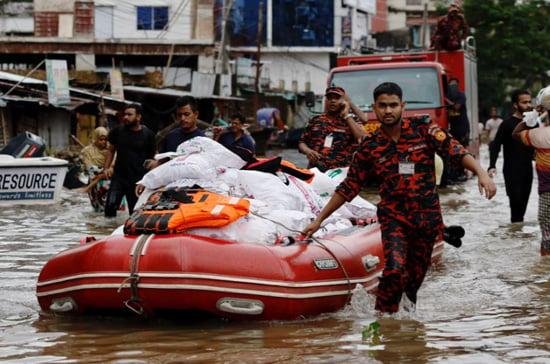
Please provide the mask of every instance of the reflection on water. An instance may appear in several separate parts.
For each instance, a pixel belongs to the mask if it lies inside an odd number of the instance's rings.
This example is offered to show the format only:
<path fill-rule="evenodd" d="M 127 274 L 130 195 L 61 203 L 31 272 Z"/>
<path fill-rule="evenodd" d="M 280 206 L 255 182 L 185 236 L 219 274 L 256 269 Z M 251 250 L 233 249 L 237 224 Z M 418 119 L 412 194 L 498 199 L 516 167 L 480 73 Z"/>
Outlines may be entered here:
<path fill-rule="evenodd" d="M 374 298 L 362 292 L 355 293 L 350 305 L 339 312 L 294 322 L 233 322 L 213 317 L 167 317 L 146 321 L 131 316 L 121 317 L 106 316 L 62 317 L 41 314 L 35 296 L 36 279 L 44 263 L 56 253 L 76 244 L 85 235 L 104 236 L 125 221 L 125 214 L 109 221 L 92 212 L 86 197 L 71 191 L 64 191 L 62 203 L 54 206 L 8 207 L 0 210 L 0 342 L 0 361 L 10 363 L 84 362 L 89 363 L 310 363 L 427 363 L 550 363 L 550 258 L 540 258 L 538 224 L 536 220 L 537 196 L 532 197 L 525 223 L 510 225 L 508 204 L 501 176 L 497 175 L 498 194 L 495 201 L 486 201 L 479 196 L 475 180 L 443 190 L 441 194 L 446 224 L 463 224 L 468 232 L 460 249 L 447 246 L 441 262 L 431 270 L 419 294 L 419 303 L 414 314 L 377 318 L 373 310 Z M 363 339 L 362 330 L 376 318 L 381 323 L 380 335 Z M 285 151 L 288 159 L 303 167 L 301 156 L 293 151 Z"/>

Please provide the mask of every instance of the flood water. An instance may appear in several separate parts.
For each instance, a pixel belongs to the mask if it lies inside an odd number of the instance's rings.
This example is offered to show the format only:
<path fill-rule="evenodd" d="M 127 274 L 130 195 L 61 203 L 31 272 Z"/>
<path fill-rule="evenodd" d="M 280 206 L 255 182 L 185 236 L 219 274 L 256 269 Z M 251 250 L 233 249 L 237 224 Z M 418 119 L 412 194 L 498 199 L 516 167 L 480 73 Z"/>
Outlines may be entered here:
<path fill-rule="evenodd" d="M 125 221 L 124 215 L 109 221 L 92 211 L 86 196 L 64 190 L 62 202 L 53 206 L 9 207 L 0 209 L 0 362 L 7 363 L 462 363 L 550 363 L 550 257 L 540 257 L 540 234 L 536 218 L 538 198 L 535 181 L 525 223 L 510 225 L 508 204 L 501 173 L 495 177 L 499 190 L 494 200 L 487 201 L 478 194 L 476 179 L 440 190 L 446 224 L 463 224 L 467 232 L 460 249 L 446 245 L 442 260 L 433 267 L 419 293 L 417 310 L 412 314 L 399 314 L 394 317 L 377 318 L 373 309 L 374 298 L 362 292 L 354 294 L 351 305 L 339 312 L 293 322 L 232 322 L 215 318 L 166 318 L 143 321 L 135 317 L 86 316 L 82 317 L 61 317 L 42 314 L 34 293 L 39 271 L 47 260 L 62 250 L 75 245 L 85 235 L 104 236 Z M 380 324 L 380 335 L 363 338 L 363 329 L 376 318 Z M 269 152 L 281 153 L 300 167 L 304 166 L 302 156 L 289 150 Z M 487 155 L 481 154 L 482 165 L 487 166 Z"/>

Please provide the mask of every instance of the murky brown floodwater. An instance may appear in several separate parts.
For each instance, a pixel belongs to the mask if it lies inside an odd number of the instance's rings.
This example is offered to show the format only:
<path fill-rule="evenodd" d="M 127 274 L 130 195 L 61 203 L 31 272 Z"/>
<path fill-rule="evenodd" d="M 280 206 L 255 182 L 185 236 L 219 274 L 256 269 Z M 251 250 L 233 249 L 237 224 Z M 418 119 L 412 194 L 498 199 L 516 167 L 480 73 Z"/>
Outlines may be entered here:
<path fill-rule="evenodd" d="M 447 245 L 441 262 L 433 268 L 420 292 L 417 310 L 412 316 L 399 315 L 381 319 L 381 336 L 374 341 L 362 340 L 362 331 L 375 317 L 372 297 L 361 293 L 355 294 L 351 305 L 340 312 L 293 322 L 232 322 L 210 318 L 188 320 L 163 318 L 144 322 L 132 317 L 58 317 L 41 314 L 35 295 L 35 285 L 40 269 L 49 258 L 60 251 L 76 244 L 85 235 L 103 236 L 125 221 L 124 215 L 110 222 L 91 211 L 86 197 L 71 191 L 64 191 L 62 203 L 54 206 L 1 208 L 0 216 L 0 361 L 4 363 L 181 363 L 478 363 L 550 363 L 550 257 L 542 258 L 539 252 L 539 233 L 536 215 L 538 198 L 535 186 L 525 223 L 510 226 L 508 205 L 501 174 L 495 176 L 500 191 L 492 202 L 479 197 L 475 178 L 461 186 L 444 189 L 441 194 L 447 224 L 463 224 L 468 231 L 460 250 Z M 293 151 L 283 151 L 288 159 L 303 167 L 301 156 Z M 482 155 L 482 163 L 487 167 L 487 157 Z"/>

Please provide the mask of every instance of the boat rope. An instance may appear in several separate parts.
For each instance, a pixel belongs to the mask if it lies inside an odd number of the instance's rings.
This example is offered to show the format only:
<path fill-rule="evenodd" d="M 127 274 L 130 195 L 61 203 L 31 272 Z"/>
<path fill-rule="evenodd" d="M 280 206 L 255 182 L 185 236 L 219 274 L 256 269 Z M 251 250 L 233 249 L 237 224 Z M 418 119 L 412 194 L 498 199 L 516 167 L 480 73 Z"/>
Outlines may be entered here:
<path fill-rule="evenodd" d="M 323 248 L 337 261 L 339 266 L 340 266 L 346 280 L 348 288 L 346 303 L 350 302 L 352 294 L 352 285 L 351 280 L 344 266 L 338 256 L 332 252 L 330 248 L 328 247 L 318 239 L 314 237 L 309 237 Z M 294 232 L 298 234 L 302 234 L 302 231 L 291 228 L 280 222 L 259 214 L 251 211 L 249 213 L 278 225 L 284 228 L 289 231 Z M 326 239 L 328 240 L 337 241 L 330 239 Z"/>
<path fill-rule="evenodd" d="M 144 246 L 155 234 L 150 235 L 144 234 L 139 237 L 137 243 L 134 247 L 132 254 L 132 259 L 130 267 L 130 275 L 122 281 L 116 293 L 120 293 L 126 283 L 130 282 L 131 297 L 127 300 L 123 301 L 126 307 L 138 315 L 144 315 L 145 311 L 143 305 L 143 301 L 139 298 L 138 285 L 140 278 L 138 274 L 140 260 Z"/>
<path fill-rule="evenodd" d="M 347 282 L 348 289 L 346 301 L 346 304 L 350 302 L 351 300 L 352 292 L 353 288 L 352 285 L 351 280 L 344 266 L 338 257 L 323 243 L 318 239 L 314 237 L 309 237 L 312 239 L 318 244 L 323 247 L 326 251 L 330 253 L 332 256 L 338 263 L 341 268 Z M 331 239 L 326 239 L 329 240 L 333 240 Z"/>

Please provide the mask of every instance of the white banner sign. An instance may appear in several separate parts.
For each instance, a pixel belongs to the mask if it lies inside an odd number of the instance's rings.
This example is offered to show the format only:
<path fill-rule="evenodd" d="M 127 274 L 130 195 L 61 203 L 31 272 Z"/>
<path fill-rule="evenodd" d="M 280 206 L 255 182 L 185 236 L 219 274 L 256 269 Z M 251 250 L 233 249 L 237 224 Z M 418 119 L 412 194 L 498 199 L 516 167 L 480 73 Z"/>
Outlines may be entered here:
<path fill-rule="evenodd" d="M 55 106 L 66 105 L 70 105 L 70 94 L 68 78 L 67 64 L 65 60 L 46 60 L 46 69 L 48 89 L 48 102 Z"/>

